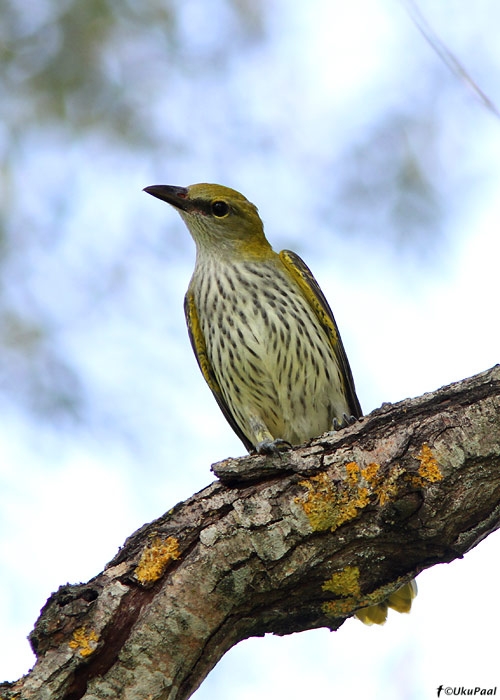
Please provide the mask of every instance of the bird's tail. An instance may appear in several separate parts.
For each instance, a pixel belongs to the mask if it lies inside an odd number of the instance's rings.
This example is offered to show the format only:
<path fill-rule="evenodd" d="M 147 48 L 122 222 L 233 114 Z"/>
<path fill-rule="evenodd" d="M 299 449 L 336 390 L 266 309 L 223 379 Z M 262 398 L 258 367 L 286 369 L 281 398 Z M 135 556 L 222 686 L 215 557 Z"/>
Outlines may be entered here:
<path fill-rule="evenodd" d="M 417 586 L 415 580 L 411 581 L 395 591 L 386 599 L 379 604 L 360 609 L 354 615 L 365 624 L 369 625 L 374 624 L 384 624 L 387 618 L 388 607 L 402 613 L 406 613 L 410 612 L 412 601 L 417 594 Z"/>

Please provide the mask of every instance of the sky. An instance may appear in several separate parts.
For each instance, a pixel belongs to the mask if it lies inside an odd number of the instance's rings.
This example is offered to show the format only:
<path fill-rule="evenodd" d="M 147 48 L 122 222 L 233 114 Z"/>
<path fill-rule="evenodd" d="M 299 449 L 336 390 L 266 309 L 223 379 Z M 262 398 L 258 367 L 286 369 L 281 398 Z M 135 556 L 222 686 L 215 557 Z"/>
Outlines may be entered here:
<path fill-rule="evenodd" d="M 269 40 L 231 65 L 227 81 L 206 86 L 211 101 L 201 111 L 185 77 L 174 80 L 175 101 L 168 91 L 152 108 L 151 118 L 159 123 L 168 114 L 169 127 L 183 135 L 186 110 L 190 110 L 190 133 L 214 135 L 197 139 L 191 151 L 162 161 L 135 158 L 119 163 L 94 140 L 70 149 L 56 137 L 30 143 L 29 165 L 33 179 L 32 207 L 74 174 L 75 204 L 67 221 L 68 233 L 54 251 L 39 249 L 32 273 L 34 290 L 59 310 L 61 345 L 88 381 L 105 415 L 117 416 L 126 435 L 119 441 L 92 429 L 80 435 L 38 428 L 19 411 L 5 412 L 0 432 L 0 679 L 14 680 L 29 669 L 34 659 L 26 639 L 48 595 L 64 583 L 86 581 L 103 569 L 129 534 L 212 481 L 209 464 L 245 451 L 220 415 L 192 357 L 183 318 L 182 302 L 194 261 L 194 246 L 176 213 L 141 192 L 144 185 L 215 181 L 241 189 L 259 208 L 269 238 L 276 248 L 291 247 L 305 258 L 334 309 L 365 413 L 383 403 L 421 394 L 491 367 L 499 360 L 500 328 L 497 322 L 499 239 L 500 123 L 441 61 L 421 36 L 401 3 L 376 0 L 298 3 L 273 0 L 269 17 Z M 434 567 L 418 576 L 419 593 L 410 616 L 391 613 L 386 626 L 367 628 L 351 618 L 335 634 L 322 629 L 295 635 L 246 640 L 227 653 L 195 695 L 195 699 L 300 698 L 307 692 L 321 698 L 433 698 L 438 686 L 500 686 L 496 645 L 491 643 L 498 621 L 494 592 L 499 573 L 497 532 L 458 562 Z M 332 234 L 328 226 L 311 228 L 311 207 L 319 207 L 329 193 L 324 150 L 339 153 L 391 104 L 425 98 L 424 68 L 436 64 L 436 79 L 459 86 L 433 107 L 442 114 L 443 126 L 435 172 L 446 207 L 442 241 L 425 257 L 374 238 Z M 498 23 L 493 0 L 428 2 L 418 4 L 438 36 L 453 50 L 490 98 L 500 103 Z M 115 256 L 117 250 L 131 258 L 133 272 L 118 309 L 106 302 L 110 280 L 101 280 L 101 261 Z M 207 26 L 205 4 L 192 0 L 182 10 L 186 33 Z M 251 148 L 255 135 L 267 133 L 274 134 L 269 159 Z M 80 289 L 92 274 L 103 287 L 93 306 Z M 217 134 L 217 125 L 228 107 L 227 88 L 236 116 L 228 133 Z M 144 445 L 127 436 L 127 425 L 149 437 Z M 243 133 L 248 141 L 244 154 L 234 150 Z M 124 237 L 131 220 L 135 226 L 135 239 Z"/>

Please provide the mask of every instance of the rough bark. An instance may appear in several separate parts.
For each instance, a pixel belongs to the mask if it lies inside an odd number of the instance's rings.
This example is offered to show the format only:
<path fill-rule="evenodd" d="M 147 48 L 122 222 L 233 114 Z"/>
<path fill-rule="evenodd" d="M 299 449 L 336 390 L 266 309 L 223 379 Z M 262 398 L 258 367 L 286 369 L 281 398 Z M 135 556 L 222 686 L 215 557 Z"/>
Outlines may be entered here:
<path fill-rule="evenodd" d="M 46 602 L 30 639 L 39 660 L 31 672 L 16 683 L 0 685 L 0 697 L 45 700 L 149 699 L 156 700 L 188 698 L 226 651 L 242 639 L 270 632 L 283 634 L 320 627 L 336 630 L 356 609 L 379 600 L 425 568 L 461 557 L 500 525 L 500 365 L 491 370 L 419 398 L 383 406 L 348 429 L 316 439 L 279 457 L 250 456 L 226 460 L 212 467 L 219 480 L 133 534 L 103 572 L 84 585 L 63 586 Z"/>

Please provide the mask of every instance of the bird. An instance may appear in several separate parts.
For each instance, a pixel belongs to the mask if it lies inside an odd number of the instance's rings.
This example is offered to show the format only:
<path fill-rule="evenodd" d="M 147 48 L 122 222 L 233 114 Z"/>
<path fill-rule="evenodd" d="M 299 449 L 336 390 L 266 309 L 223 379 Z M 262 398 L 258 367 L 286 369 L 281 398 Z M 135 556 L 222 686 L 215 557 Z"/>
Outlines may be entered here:
<path fill-rule="evenodd" d="M 333 313 L 319 285 L 306 263 L 290 249 L 276 253 L 267 239 L 257 207 L 238 191 L 223 185 L 200 183 L 184 187 L 169 185 L 154 185 L 143 188 L 145 192 L 174 206 L 186 225 L 196 245 L 196 263 L 184 300 L 184 308 L 190 341 L 200 369 L 224 416 L 249 452 L 274 455 L 326 432 L 343 428 L 363 416 L 350 366 Z M 409 611 L 416 589 L 411 581 L 381 604 L 361 609 L 356 615 L 367 624 L 385 622 L 388 605 L 402 612 Z"/>

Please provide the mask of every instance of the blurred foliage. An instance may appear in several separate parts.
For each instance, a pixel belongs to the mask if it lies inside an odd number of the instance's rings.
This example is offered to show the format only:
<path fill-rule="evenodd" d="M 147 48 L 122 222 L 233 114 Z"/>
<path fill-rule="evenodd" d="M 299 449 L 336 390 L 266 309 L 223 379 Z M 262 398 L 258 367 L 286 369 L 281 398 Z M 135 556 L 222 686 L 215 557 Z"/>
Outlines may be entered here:
<path fill-rule="evenodd" d="M 185 39 L 185 28 L 179 23 L 179 4 L 171 0 L 153 0 L 143 3 L 132 0 L 91 0 L 86 2 L 46 0 L 30 3 L 2 0 L 0 4 L 0 61 L 2 65 L 1 92 L 9 98 L 2 101 L 2 120 L 9 133 L 9 142 L 17 140 L 31 126 L 63 127 L 80 136 L 83 130 L 98 129 L 118 142 L 137 147 L 153 144 L 142 95 L 140 101 L 132 88 L 139 77 L 144 78 L 143 62 L 156 60 L 166 65 L 175 63 L 177 68 L 183 66 L 184 52 L 190 48 Z M 224 4 L 229 15 L 222 18 L 229 39 L 222 43 L 204 45 L 199 57 L 199 67 L 220 69 L 238 46 L 261 38 L 263 30 L 260 3 L 249 0 L 228 0 Z M 170 77 L 166 70 L 165 81 Z"/>
<path fill-rule="evenodd" d="M 424 259 L 435 254 L 441 240 L 440 228 L 443 223 L 444 207 L 439 185 L 441 170 L 437 157 L 439 121 L 431 117 L 432 111 L 416 116 L 406 113 L 386 114 L 381 122 L 375 123 L 362 141 L 352 144 L 336 165 L 341 170 L 343 177 L 332 197 L 337 206 L 329 214 L 337 226 L 352 235 L 369 235 L 370 231 L 384 231 L 386 242 L 400 250 L 411 248 Z"/>

